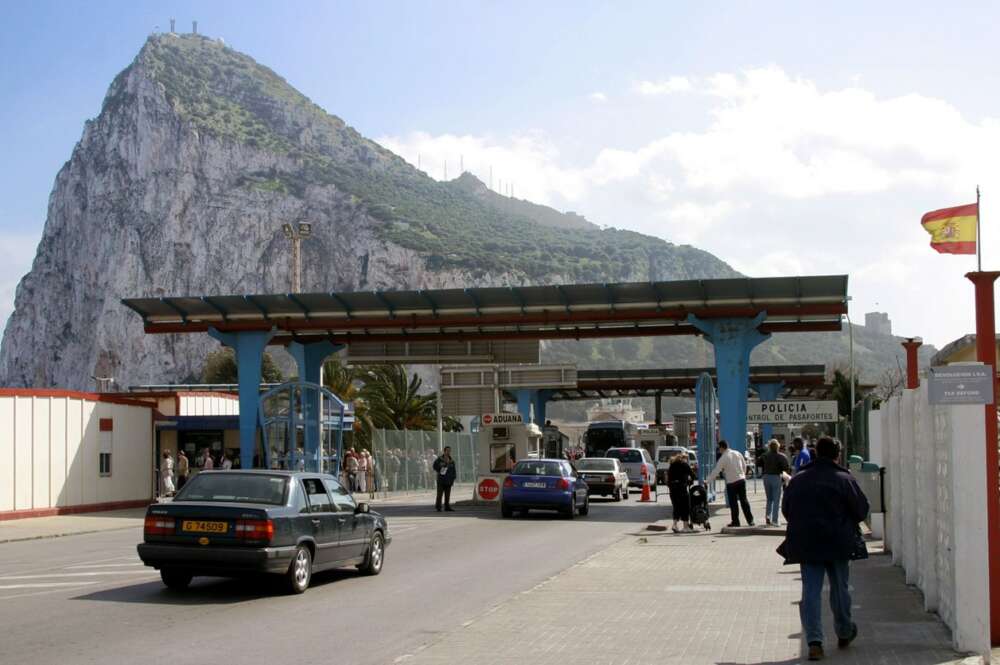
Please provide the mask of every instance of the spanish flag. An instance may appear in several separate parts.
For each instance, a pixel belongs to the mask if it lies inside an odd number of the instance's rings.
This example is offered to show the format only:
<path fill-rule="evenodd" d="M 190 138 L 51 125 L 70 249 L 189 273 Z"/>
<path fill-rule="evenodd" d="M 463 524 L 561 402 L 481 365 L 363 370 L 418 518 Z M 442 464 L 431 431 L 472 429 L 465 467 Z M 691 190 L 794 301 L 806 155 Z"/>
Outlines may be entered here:
<path fill-rule="evenodd" d="M 976 254 L 978 203 L 974 203 L 955 207 L 942 209 L 926 213 L 921 220 L 923 227 L 932 237 L 929 245 L 940 253 L 963 254 Z"/>

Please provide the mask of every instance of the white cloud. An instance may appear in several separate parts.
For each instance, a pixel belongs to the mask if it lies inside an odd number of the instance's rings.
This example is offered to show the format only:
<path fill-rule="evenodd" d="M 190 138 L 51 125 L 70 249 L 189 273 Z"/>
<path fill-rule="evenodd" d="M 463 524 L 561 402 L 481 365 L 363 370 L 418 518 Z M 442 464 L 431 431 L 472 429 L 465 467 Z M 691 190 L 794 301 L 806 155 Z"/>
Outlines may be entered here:
<path fill-rule="evenodd" d="M 689 78 L 681 76 L 672 76 L 666 79 L 658 81 L 651 81 L 647 80 L 637 81 L 633 84 L 633 89 L 641 95 L 652 96 L 662 95 L 690 91 L 694 86 Z"/>
<path fill-rule="evenodd" d="M 592 93 L 588 96 L 591 101 L 598 103 L 604 103 L 608 101 L 608 97 L 605 93 L 598 91 Z"/>
<path fill-rule="evenodd" d="M 929 209 L 970 202 L 977 182 L 988 196 L 1000 191 L 1000 171 L 994 167 L 1000 150 L 1000 118 L 971 119 L 947 101 L 918 94 L 884 97 L 855 83 L 839 89 L 823 89 L 814 82 L 772 67 L 694 79 L 677 76 L 634 84 L 637 93 L 653 96 L 677 92 L 693 93 L 670 101 L 671 112 L 689 103 L 705 120 L 682 131 L 666 129 L 662 119 L 635 128 L 643 137 L 628 148 L 604 143 L 606 134 L 597 122 L 590 136 L 576 136 L 566 150 L 549 134 L 537 130 L 509 136 L 433 136 L 421 133 L 380 139 L 382 143 L 415 164 L 417 153 L 428 172 L 440 179 L 444 158 L 457 165 L 459 153 L 484 181 L 493 163 L 495 179 L 514 180 L 516 195 L 583 213 L 593 221 L 654 234 L 672 241 L 700 245 L 750 275 L 851 273 L 854 316 L 858 317 L 877 302 L 893 316 L 898 329 L 940 345 L 972 329 L 969 289 L 960 275 L 974 266 L 971 257 L 939 256 L 927 247 L 927 238 L 917 221 Z M 592 146 L 589 156 L 570 159 L 567 152 L 581 144 Z M 985 238 L 984 248 L 998 247 L 996 233 Z"/>

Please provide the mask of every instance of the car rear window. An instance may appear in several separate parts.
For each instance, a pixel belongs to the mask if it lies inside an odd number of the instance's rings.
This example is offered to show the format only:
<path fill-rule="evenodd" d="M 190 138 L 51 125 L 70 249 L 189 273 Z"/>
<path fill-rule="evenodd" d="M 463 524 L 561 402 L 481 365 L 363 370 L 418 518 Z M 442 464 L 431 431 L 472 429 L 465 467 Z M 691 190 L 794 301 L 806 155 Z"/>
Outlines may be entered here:
<path fill-rule="evenodd" d="M 659 462 L 668 462 L 676 455 L 683 451 L 679 447 L 674 449 L 662 449 L 658 451 Z"/>
<path fill-rule="evenodd" d="M 606 452 L 606 457 L 617 459 L 624 463 L 640 463 L 644 461 L 640 449 L 613 449 Z"/>
<path fill-rule="evenodd" d="M 592 470 L 609 471 L 614 470 L 614 459 L 607 459 L 589 458 L 576 461 L 576 466 L 578 470 Z"/>
<path fill-rule="evenodd" d="M 533 461 L 523 461 L 517 463 L 512 473 L 518 475 L 553 476 L 562 476 L 563 472 L 562 465 L 557 462 Z"/>
<path fill-rule="evenodd" d="M 286 498 L 287 477 L 257 474 L 243 474 L 235 472 L 223 473 L 198 473 L 174 497 L 173 502 L 224 502 L 284 505 Z"/>

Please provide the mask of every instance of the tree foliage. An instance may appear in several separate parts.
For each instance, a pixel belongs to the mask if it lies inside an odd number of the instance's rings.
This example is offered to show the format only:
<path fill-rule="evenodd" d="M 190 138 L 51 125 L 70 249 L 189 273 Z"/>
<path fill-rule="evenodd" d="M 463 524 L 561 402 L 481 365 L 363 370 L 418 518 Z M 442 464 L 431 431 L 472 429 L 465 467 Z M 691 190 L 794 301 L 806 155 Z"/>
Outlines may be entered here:
<path fill-rule="evenodd" d="M 211 384 L 233 384 L 238 382 L 238 370 L 235 355 L 232 349 L 227 347 L 211 352 L 206 356 L 201 375 L 201 382 Z M 269 353 L 265 352 L 262 358 L 262 383 L 279 383 L 283 381 L 282 373 Z"/>

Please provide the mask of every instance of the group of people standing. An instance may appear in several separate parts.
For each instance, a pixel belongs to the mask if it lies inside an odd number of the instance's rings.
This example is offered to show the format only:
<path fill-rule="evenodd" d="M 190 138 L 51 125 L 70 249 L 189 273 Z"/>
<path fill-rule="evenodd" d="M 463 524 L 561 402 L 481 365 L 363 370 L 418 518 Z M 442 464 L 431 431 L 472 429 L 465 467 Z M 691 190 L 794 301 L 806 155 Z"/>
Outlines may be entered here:
<path fill-rule="evenodd" d="M 357 452 L 353 446 L 345 452 L 342 470 L 344 483 L 352 492 L 367 493 L 373 498 L 376 491 L 376 467 L 374 459 L 370 452 L 364 449 Z"/>
<path fill-rule="evenodd" d="M 160 496 L 172 496 L 184 486 L 192 473 L 191 464 L 184 450 L 178 450 L 176 462 L 169 451 L 165 451 L 162 455 L 162 459 L 159 470 L 161 484 L 160 491 Z M 215 469 L 226 470 L 233 468 L 233 461 L 231 457 L 223 452 L 218 457 L 218 461 L 211 454 L 209 448 L 204 448 L 201 455 L 196 459 L 197 466 L 202 470 L 211 470 Z"/>

